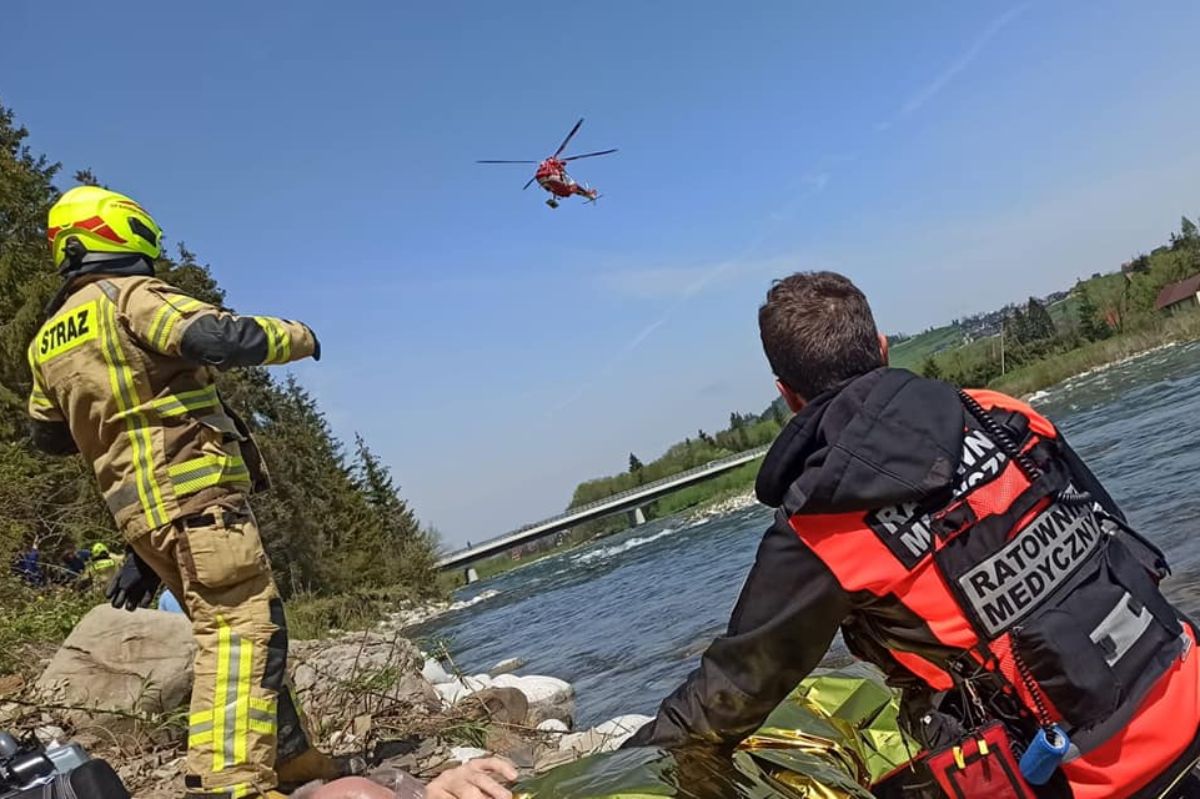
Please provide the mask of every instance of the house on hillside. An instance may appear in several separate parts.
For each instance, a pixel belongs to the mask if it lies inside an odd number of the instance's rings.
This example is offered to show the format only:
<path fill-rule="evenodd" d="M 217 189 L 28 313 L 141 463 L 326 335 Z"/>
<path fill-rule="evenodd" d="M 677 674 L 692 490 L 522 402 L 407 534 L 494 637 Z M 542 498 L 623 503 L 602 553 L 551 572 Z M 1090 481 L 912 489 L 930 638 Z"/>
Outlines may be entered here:
<path fill-rule="evenodd" d="M 1185 308 L 1195 307 L 1200 304 L 1200 272 L 1186 279 L 1164 286 L 1158 296 L 1155 304 L 1156 310 L 1173 312 Z"/>

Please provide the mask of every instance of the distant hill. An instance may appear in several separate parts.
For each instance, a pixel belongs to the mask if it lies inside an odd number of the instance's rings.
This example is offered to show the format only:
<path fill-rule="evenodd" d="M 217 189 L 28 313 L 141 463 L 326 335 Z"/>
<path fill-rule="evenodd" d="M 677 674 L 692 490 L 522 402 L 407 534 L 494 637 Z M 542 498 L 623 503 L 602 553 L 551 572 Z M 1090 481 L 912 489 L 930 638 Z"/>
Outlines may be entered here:
<path fill-rule="evenodd" d="M 918 371 L 927 358 L 937 353 L 971 343 L 977 340 L 999 335 L 1005 321 L 1019 305 L 1010 304 L 996 310 L 954 320 L 949 324 L 927 330 L 912 336 L 901 334 L 889 335 L 890 365 Z M 1071 314 L 1073 306 L 1069 301 L 1070 291 L 1064 290 L 1037 299 L 1047 308 L 1055 322 L 1060 322 Z"/>

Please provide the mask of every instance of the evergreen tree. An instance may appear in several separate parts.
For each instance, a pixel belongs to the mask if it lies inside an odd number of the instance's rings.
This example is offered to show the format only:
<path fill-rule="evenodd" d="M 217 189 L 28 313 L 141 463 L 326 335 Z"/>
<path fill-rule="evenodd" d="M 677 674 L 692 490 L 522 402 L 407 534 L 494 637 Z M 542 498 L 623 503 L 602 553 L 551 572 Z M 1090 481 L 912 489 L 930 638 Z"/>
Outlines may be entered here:
<path fill-rule="evenodd" d="M 1030 297 L 1028 301 L 1025 319 L 1028 338 L 1022 341 L 1039 341 L 1053 338 L 1057 332 L 1054 322 L 1048 311 L 1036 298 Z"/>
<path fill-rule="evenodd" d="M 935 358 L 931 354 L 925 360 L 922 366 L 921 371 L 924 377 L 935 380 L 943 379 L 943 373 Z"/>
<path fill-rule="evenodd" d="M 634 453 L 630 453 L 628 471 L 632 474 L 637 474 L 641 472 L 643 468 L 643 464 Z"/>
<path fill-rule="evenodd" d="M 360 439 L 351 465 L 314 399 L 293 380 L 278 383 L 265 368 L 224 371 L 218 378 L 219 391 L 255 432 L 271 474 L 273 490 L 254 498 L 254 506 L 281 590 L 286 594 L 300 590 L 331 594 L 380 589 L 415 595 L 436 591 L 434 535 L 421 530 L 411 510 L 399 496 L 386 469 Z M 60 286 L 45 239 L 45 214 L 61 194 L 52 183 L 61 169 L 42 156 L 34 156 L 25 143 L 27 132 L 16 124 L 10 111 L 0 106 L 0 558 L 6 563 L 13 552 L 32 542 L 79 545 L 104 540 L 116 545 L 120 537 L 97 489 L 91 465 L 78 456 L 52 459 L 34 450 L 28 441 L 25 402 L 31 382 L 25 352 L 43 318 L 43 308 Z M 158 276 L 189 294 L 212 304 L 224 305 L 225 296 L 207 267 L 180 243 L 177 261 L 165 256 L 155 264 Z M 86 170 L 75 176 L 84 183 L 99 183 L 95 175 Z"/>
<path fill-rule="evenodd" d="M 1010 345 L 1020 344 L 1028 340 L 1029 333 L 1027 321 L 1024 312 L 1018 307 L 1013 310 L 1011 314 L 1007 316 L 1004 322 L 1004 333 Z"/>
<path fill-rule="evenodd" d="M 1195 223 L 1186 216 L 1181 216 L 1181 238 L 1185 240 L 1193 240 L 1200 238 L 1200 234 Z"/>

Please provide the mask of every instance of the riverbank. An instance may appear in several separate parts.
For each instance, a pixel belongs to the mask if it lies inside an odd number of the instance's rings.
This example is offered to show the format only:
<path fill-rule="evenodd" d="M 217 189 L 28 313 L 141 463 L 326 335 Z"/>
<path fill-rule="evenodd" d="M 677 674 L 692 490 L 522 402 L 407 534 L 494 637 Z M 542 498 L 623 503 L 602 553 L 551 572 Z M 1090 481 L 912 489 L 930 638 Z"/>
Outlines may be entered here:
<path fill-rule="evenodd" d="M 292 640 L 288 660 L 291 685 L 308 718 L 319 749 L 337 758 L 349 771 L 377 776 L 386 783 L 399 770 L 425 780 L 458 763 L 493 752 L 510 758 L 527 778 L 591 753 L 613 750 L 647 720 L 646 716 L 623 715 L 582 731 L 575 728 L 575 687 L 553 676 L 523 673 L 522 662 L 505 657 L 486 672 L 464 675 L 446 652 L 429 654 L 395 631 L 394 624 L 467 608 L 491 597 L 434 608 L 417 615 L 403 613 L 369 631 L 333 633 L 319 640 Z M 130 614 L 101 604 L 85 615 L 58 650 L 45 653 L 38 663 L 27 663 L 26 676 L 12 674 L 0 679 L 0 729 L 32 731 L 44 746 L 78 743 L 93 755 L 107 760 L 138 799 L 173 799 L 185 792 L 186 706 L 193 677 L 191 627 L 183 615 L 150 610 Z M 125 636 L 110 635 L 117 624 L 124 628 Z"/>
<path fill-rule="evenodd" d="M 1159 348 L 1200 340 L 1200 311 L 1188 311 L 1166 319 L 1156 328 L 1133 332 L 1094 342 L 1067 352 L 1056 355 L 1019 368 L 989 382 L 989 387 L 1016 396 L 1028 396 L 1095 369 L 1109 366 Z"/>

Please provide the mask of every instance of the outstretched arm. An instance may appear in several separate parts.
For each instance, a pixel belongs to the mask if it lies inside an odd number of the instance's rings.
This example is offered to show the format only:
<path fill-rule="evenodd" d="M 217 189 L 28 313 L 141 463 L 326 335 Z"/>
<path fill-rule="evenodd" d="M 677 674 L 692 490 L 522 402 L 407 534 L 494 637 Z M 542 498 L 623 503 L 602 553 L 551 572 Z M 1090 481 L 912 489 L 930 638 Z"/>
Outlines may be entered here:
<path fill-rule="evenodd" d="M 662 704 L 655 719 L 636 733 L 624 746 L 654 746 L 677 749 L 693 743 L 727 749 L 758 728 L 774 708 L 818 665 L 850 610 L 852 602 L 828 568 L 801 541 L 782 516 L 761 540 L 756 560 L 734 609 L 727 634 L 715 640 L 704 654 L 698 669 Z"/>
<path fill-rule="evenodd" d="M 240 366 L 287 363 L 307 357 L 320 358 L 320 345 L 311 329 L 300 323 L 267 316 L 239 316 L 185 295 L 159 280 L 149 280 L 128 292 L 123 302 L 122 317 L 131 333 L 148 349 L 222 369 Z"/>

